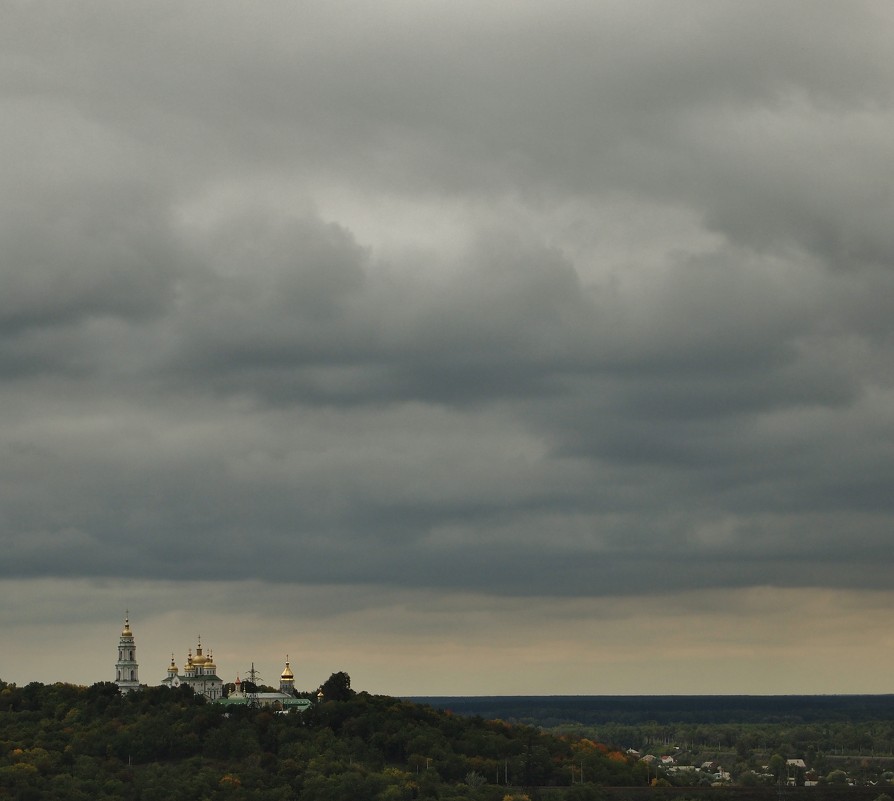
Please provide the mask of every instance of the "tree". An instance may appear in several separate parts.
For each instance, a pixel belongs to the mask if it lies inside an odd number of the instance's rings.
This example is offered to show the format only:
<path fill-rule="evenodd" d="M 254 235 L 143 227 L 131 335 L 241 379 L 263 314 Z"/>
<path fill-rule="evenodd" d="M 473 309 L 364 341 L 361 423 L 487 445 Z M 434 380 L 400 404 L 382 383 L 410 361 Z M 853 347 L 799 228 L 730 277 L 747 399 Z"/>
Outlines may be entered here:
<path fill-rule="evenodd" d="M 779 754 L 774 754 L 769 761 L 769 772 L 773 774 L 775 780 L 778 782 L 783 780 L 786 767 L 785 759 Z"/>
<path fill-rule="evenodd" d="M 838 770 L 834 770 L 829 773 L 826 778 L 830 784 L 847 784 L 847 774 L 844 770 Z"/>
<path fill-rule="evenodd" d="M 749 787 L 753 787 L 759 785 L 761 781 L 760 777 L 755 772 L 750 770 L 746 770 L 739 775 L 739 782 L 742 786 Z"/>
<path fill-rule="evenodd" d="M 486 778 L 475 771 L 469 771 L 465 777 L 465 782 L 469 787 L 476 788 L 483 786 L 486 782 Z"/>
<path fill-rule="evenodd" d="M 340 671 L 332 674 L 322 686 L 321 689 L 324 701 L 345 701 L 350 700 L 356 693 L 350 688 L 351 680 L 349 675 L 345 671 Z"/>

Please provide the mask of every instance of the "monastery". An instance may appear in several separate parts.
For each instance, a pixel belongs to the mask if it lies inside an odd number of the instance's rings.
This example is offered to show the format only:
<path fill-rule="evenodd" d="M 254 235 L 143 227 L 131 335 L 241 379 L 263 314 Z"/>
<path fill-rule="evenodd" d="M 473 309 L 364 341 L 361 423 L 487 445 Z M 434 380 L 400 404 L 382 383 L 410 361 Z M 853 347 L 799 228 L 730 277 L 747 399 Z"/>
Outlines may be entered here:
<path fill-rule="evenodd" d="M 213 702 L 232 704 L 248 704 L 252 703 L 284 709 L 293 708 L 303 709 L 311 705 L 310 700 L 295 698 L 295 679 L 287 657 L 285 667 L 280 676 L 279 692 L 267 693 L 246 693 L 237 674 L 235 682 L 235 691 L 228 696 L 224 695 L 224 683 L 218 675 L 212 652 L 204 654 L 200 636 L 194 653 L 189 650 L 184 668 L 181 672 L 172 655 L 166 675 L 158 684 L 171 688 L 187 685 L 194 692 Z M 122 693 L 128 693 L 141 688 L 134 635 L 129 623 L 128 612 L 119 641 L 115 681 Z"/>

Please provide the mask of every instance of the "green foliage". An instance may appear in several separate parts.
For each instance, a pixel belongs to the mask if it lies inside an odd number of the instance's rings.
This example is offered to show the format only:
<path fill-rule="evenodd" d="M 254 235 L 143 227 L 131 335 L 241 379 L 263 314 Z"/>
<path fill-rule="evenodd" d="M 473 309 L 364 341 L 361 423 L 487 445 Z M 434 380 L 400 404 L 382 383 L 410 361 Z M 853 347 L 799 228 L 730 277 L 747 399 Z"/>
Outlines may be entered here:
<path fill-rule="evenodd" d="M 829 773 L 826 779 L 830 784 L 847 784 L 847 773 L 842 770 L 834 770 Z"/>
<path fill-rule="evenodd" d="M 188 689 L 149 688 L 122 697 L 114 683 L 99 683 L 87 688 L 63 684 L 14 686 L 0 681 L 0 799 L 80 800 L 134 798 L 151 801 L 258 799 L 263 801 L 367 799 L 371 801 L 436 800 L 496 801 L 526 795 L 546 801 L 599 801 L 629 797 L 678 798 L 691 786 L 712 783 L 706 772 L 670 771 L 630 759 L 615 745 L 675 756 L 677 764 L 721 763 L 749 793 L 776 793 L 776 783 L 803 782 L 803 771 L 785 760 L 803 757 L 829 791 L 846 783 L 864 784 L 863 791 L 878 794 L 892 783 L 894 725 L 889 721 L 784 723 L 603 725 L 550 734 L 536 727 L 456 715 L 407 701 L 352 690 L 347 673 L 335 673 L 324 685 L 324 700 L 302 713 L 274 714 L 270 711 L 209 704 Z M 853 758 L 863 746 L 877 751 L 873 756 Z"/>
<path fill-rule="evenodd" d="M 236 799 L 334 801 L 400 801 L 418 799 L 493 801 L 538 785 L 570 791 L 571 761 L 584 762 L 589 782 L 585 790 L 573 789 L 572 800 L 596 799 L 594 781 L 646 785 L 639 767 L 590 743 L 583 752 L 573 738 L 552 736 L 530 727 L 462 717 L 398 699 L 352 691 L 347 673 L 335 674 L 324 685 L 324 700 L 303 713 L 275 714 L 265 710 L 209 704 L 188 689 L 149 688 L 122 696 L 114 684 L 102 683 L 89 687 L 31 684 L 20 688 L 0 682 L 0 798 L 79 801 L 127 798 L 160 801 Z"/>
<path fill-rule="evenodd" d="M 343 671 L 332 674 L 321 687 L 324 701 L 346 701 L 351 699 L 356 694 L 351 688 L 351 682 L 350 677 L 346 672 Z"/>
<path fill-rule="evenodd" d="M 715 762 L 731 773 L 733 784 L 762 788 L 780 783 L 802 786 L 806 780 L 828 783 L 828 773 L 843 770 L 855 785 L 894 784 L 894 723 L 885 716 L 891 708 L 886 696 L 877 705 L 873 696 L 872 702 L 849 698 L 833 704 L 824 698 L 817 701 L 819 706 L 829 706 L 829 721 L 817 719 L 818 712 L 786 719 L 770 718 L 764 723 L 755 722 L 751 714 L 745 722 L 697 723 L 697 708 L 686 710 L 685 721 L 677 722 L 611 723 L 586 725 L 576 721 L 568 721 L 550 728 L 550 732 L 615 743 L 657 756 L 671 753 L 679 765 L 700 765 L 704 762 Z M 667 776 L 675 786 L 701 782 L 704 776 L 693 777 L 676 773 Z M 787 759 L 803 759 L 809 770 L 785 764 Z M 700 699 L 677 699 L 674 703 L 691 702 L 695 708 Z M 539 709 L 534 704 L 528 713 L 537 721 Z M 842 720 L 843 711 L 853 712 L 854 720 Z M 706 720 L 714 713 L 708 707 Z"/>

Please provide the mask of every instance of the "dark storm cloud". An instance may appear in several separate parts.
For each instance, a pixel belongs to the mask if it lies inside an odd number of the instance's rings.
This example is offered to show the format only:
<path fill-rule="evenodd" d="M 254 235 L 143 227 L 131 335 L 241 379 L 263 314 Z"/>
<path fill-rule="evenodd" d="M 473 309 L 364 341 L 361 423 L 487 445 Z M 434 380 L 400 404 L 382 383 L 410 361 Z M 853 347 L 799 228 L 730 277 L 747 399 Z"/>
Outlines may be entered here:
<path fill-rule="evenodd" d="M 392 279 L 378 277 L 369 257 L 343 229 L 319 220 L 278 220 L 261 231 L 230 222 L 222 236 L 222 253 L 212 257 L 173 325 L 176 336 L 171 368 L 193 376 L 203 372 L 210 386 L 225 392 L 245 392 L 274 400 L 283 393 L 288 400 L 357 403 L 418 400 L 451 404 L 544 392 L 565 361 L 577 364 L 594 359 L 587 351 L 595 333 L 587 317 L 594 309 L 570 264 L 556 251 L 537 246 L 531 249 L 494 236 L 470 249 L 463 273 L 433 294 L 422 286 L 403 286 Z"/>
<path fill-rule="evenodd" d="M 76 10 L 20 2 L 13 10 L 4 51 L 3 208 L 0 310 L 0 526 L 6 575 L 78 575 L 395 584 L 507 593 L 607 594 L 780 583 L 884 587 L 894 459 L 892 407 L 891 60 L 887 49 L 890 14 L 882 6 L 684 4 L 671 16 L 663 5 L 569 4 L 546 18 L 534 4 L 471 10 L 444 4 L 386 5 L 379 15 L 270 4 L 248 15 L 237 5 L 86 6 Z M 419 212 L 448 220 L 458 236 L 420 229 Z M 635 222 L 666 215 L 665 234 Z M 800 561 L 796 579 L 780 556 Z"/>

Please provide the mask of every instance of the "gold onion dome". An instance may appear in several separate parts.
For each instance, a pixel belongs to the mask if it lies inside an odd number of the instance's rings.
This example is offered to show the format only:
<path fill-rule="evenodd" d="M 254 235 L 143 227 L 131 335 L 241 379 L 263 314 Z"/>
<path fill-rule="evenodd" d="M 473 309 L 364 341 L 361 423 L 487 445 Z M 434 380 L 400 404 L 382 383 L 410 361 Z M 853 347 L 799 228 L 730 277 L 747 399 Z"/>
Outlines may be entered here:
<path fill-rule="evenodd" d="M 208 663 L 211 661 L 209 657 L 204 656 L 202 653 L 202 649 L 201 638 L 199 638 L 196 650 L 196 654 L 193 658 L 193 663 L 197 665 L 203 665 Z"/>
<path fill-rule="evenodd" d="M 290 667 L 290 663 L 287 661 L 284 669 L 281 675 L 281 679 L 290 679 L 294 678 L 293 672 Z"/>

